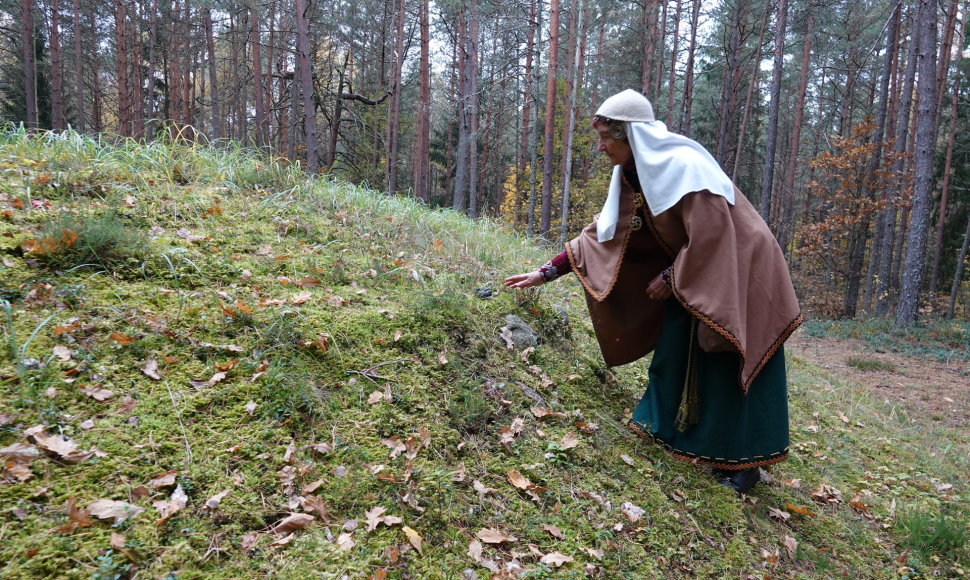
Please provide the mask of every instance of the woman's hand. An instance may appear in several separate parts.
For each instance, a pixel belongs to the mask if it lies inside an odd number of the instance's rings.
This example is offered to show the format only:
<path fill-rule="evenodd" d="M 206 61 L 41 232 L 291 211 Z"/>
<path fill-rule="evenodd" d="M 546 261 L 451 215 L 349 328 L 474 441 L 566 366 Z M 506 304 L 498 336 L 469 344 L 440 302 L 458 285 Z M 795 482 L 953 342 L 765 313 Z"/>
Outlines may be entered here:
<path fill-rule="evenodd" d="M 647 296 L 651 299 L 660 300 L 665 300 L 671 296 L 672 296 L 672 290 L 664 283 L 662 274 L 658 274 L 648 285 L 646 291 Z"/>
<path fill-rule="evenodd" d="M 527 288 L 541 285 L 545 283 L 539 271 L 537 270 L 528 273 L 511 276 L 504 280 L 504 285 L 509 288 Z"/>

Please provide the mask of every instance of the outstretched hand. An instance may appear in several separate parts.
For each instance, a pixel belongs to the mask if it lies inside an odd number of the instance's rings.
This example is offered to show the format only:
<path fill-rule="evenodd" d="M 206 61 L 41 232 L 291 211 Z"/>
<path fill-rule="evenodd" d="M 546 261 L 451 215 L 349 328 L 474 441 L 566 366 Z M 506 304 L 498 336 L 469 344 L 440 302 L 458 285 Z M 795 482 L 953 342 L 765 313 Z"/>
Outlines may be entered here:
<path fill-rule="evenodd" d="M 544 284 L 544 280 L 538 270 L 532 272 L 510 276 L 504 280 L 504 285 L 509 288 L 527 288 L 537 286 Z"/>

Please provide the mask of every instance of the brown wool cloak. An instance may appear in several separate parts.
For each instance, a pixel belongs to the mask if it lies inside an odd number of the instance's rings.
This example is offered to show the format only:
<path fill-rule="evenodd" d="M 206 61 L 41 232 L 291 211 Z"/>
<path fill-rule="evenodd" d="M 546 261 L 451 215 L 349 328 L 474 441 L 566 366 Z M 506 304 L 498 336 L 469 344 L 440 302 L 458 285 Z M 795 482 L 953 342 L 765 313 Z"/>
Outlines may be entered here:
<path fill-rule="evenodd" d="M 677 300 L 703 324 L 698 335 L 705 350 L 714 350 L 718 341 L 743 357 L 738 383 L 744 393 L 770 357 L 803 320 L 783 254 L 770 230 L 748 200 L 736 189 L 736 205 L 730 205 L 724 197 L 704 191 L 687 194 L 673 207 L 653 217 L 644 211 L 648 227 L 636 232 L 629 226 L 635 211 L 633 191 L 624 179 L 617 228 L 612 241 L 598 243 L 595 221 L 565 246 L 571 265 L 584 287 L 593 325 L 606 363 L 612 366 L 631 362 L 654 350 L 662 321 L 663 301 L 649 299 L 645 293 L 647 285 L 665 268 L 672 265 L 671 287 Z"/>

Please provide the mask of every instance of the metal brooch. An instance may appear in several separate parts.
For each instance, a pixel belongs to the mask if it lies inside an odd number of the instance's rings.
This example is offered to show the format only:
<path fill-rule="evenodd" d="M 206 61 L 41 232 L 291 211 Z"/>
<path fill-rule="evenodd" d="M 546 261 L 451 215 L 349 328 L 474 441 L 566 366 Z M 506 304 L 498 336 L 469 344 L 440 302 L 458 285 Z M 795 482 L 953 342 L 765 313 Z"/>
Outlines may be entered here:
<path fill-rule="evenodd" d="M 643 222 L 640 216 L 636 215 L 631 217 L 630 223 L 630 227 L 632 231 L 637 231 L 641 229 L 643 225 Z"/>

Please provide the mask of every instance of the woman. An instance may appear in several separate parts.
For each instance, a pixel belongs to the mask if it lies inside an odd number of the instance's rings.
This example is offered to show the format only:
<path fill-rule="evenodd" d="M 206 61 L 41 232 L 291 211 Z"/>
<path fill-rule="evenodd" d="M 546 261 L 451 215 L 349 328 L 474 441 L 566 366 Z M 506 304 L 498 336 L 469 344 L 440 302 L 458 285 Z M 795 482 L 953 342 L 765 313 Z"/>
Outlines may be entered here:
<path fill-rule="evenodd" d="M 607 199 L 597 220 L 567 244 L 564 252 L 537 270 L 505 279 L 507 288 L 525 288 L 549 282 L 571 271 L 576 273 L 584 287 L 592 322 L 605 360 L 610 366 L 631 362 L 653 351 L 648 384 L 628 426 L 636 432 L 657 441 L 674 457 L 712 467 L 720 482 L 742 493 L 759 481 L 759 467 L 786 459 L 788 451 L 788 415 L 783 343 L 802 320 L 783 254 L 766 224 L 703 147 L 688 138 L 670 132 L 655 119 L 650 101 L 631 89 L 608 98 L 595 114 L 593 126 L 599 136 L 599 150 L 607 154 L 614 168 Z"/>

